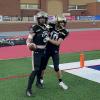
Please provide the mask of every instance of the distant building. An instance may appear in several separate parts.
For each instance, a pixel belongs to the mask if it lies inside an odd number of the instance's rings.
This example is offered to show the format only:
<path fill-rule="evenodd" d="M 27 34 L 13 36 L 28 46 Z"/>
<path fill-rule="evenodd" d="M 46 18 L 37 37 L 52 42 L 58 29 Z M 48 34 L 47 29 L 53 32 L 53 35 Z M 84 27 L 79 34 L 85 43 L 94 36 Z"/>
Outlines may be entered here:
<path fill-rule="evenodd" d="M 63 13 L 70 13 L 72 15 L 76 15 L 74 16 L 81 15 L 100 15 L 100 0 L 0 0 L 0 15 L 9 16 L 32 16 L 38 12 L 38 11 L 42 10 L 47 11 L 49 15 L 59 15 Z"/>

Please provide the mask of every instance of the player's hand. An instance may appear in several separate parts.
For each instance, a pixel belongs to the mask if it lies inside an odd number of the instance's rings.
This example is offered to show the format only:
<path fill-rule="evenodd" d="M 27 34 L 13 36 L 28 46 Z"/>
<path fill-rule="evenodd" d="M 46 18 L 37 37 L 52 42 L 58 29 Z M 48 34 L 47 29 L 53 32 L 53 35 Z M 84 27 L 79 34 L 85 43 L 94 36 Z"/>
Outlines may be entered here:
<path fill-rule="evenodd" d="M 44 42 L 48 42 L 50 39 L 48 36 L 44 39 Z"/>
<path fill-rule="evenodd" d="M 30 51 L 35 51 L 37 47 L 36 44 L 32 43 L 31 43 L 27 44 L 27 45 Z"/>
<path fill-rule="evenodd" d="M 48 41 L 51 39 L 48 37 L 45 38 L 47 42 Z"/>

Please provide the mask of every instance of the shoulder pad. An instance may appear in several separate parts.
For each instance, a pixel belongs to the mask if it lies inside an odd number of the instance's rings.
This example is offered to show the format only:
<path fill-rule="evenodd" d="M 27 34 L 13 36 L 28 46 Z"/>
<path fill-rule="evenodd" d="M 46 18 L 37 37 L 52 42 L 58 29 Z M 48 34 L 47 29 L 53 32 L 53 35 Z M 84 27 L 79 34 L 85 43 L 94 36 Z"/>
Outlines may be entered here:
<path fill-rule="evenodd" d="M 29 30 L 30 33 L 34 33 L 37 27 L 37 25 L 32 25 Z"/>

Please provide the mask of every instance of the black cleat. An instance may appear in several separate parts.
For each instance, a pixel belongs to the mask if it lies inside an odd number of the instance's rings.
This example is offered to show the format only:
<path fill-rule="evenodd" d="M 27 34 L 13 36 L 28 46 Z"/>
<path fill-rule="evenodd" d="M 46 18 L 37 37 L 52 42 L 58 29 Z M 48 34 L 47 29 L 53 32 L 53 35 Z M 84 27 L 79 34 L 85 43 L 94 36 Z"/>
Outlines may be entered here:
<path fill-rule="evenodd" d="M 40 83 L 37 82 L 36 85 L 38 88 L 43 89 L 44 89 L 44 85 Z"/>
<path fill-rule="evenodd" d="M 26 90 L 26 96 L 31 97 L 32 95 L 32 90 Z"/>

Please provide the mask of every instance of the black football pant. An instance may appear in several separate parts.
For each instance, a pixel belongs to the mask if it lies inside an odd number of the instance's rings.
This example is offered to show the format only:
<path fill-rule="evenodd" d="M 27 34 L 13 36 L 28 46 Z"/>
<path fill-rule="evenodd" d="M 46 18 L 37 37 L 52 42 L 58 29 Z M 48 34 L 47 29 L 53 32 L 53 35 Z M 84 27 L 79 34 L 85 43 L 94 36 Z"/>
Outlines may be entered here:
<path fill-rule="evenodd" d="M 41 68 L 45 65 L 44 64 L 45 59 L 44 61 L 45 57 L 45 53 L 46 55 L 45 49 L 36 49 L 34 52 L 33 56 L 34 60 L 34 72 L 33 70 L 29 77 L 28 84 L 28 85 L 27 89 L 30 90 L 31 90 L 32 86 L 33 83 L 36 76 L 37 76 L 37 82 L 40 83 L 40 79 L 42 70 L 44 68 Z"/>
<path fill-rule="evenodd" d="M 43 70 L 45 70 L 48 63 L 50 57 L 52 57 L 54 67 L 55 71 L 59 71 L 59 51 L 54 51 L 46 50 L 46 58 L 44 63 Z"/>

